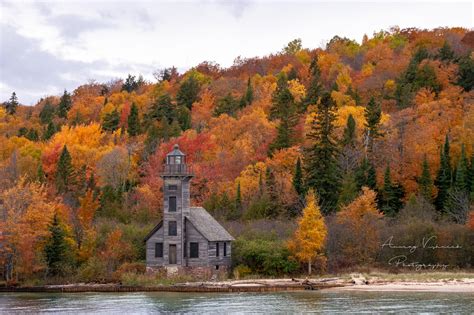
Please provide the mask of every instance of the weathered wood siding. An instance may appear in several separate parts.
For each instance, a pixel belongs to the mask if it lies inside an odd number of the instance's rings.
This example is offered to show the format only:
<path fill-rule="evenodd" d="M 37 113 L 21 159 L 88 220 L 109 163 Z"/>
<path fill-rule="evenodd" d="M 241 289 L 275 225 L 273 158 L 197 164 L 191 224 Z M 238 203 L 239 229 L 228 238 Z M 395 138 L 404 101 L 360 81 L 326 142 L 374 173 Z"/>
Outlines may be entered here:
<path fill-rule="evenodd" d="M 187 266 L 193 267 L 204 266 L 208 266 L 209 261 L 208 252 L 208 242 L 206 238 L 199 232 L 189 220 L 186 220 L 186 225 L 187 257 Z M 190 242 L 197 242 L 199 245 L 199 258 L 190 258 Z"/>
<path fill-rule="evenodd" d="M 148 266 L 152 267 L 163 266 L 164 262 L 164 257 L 162 258 L 156 258 L 155 255 L 155 244 L 160 242 L 164 243 L 163 228 L 162 226 L 160 229 L 159 229 L 147 240 L 146 245 L 146 256 L 147 266 Z M 163 246 L 163 253 L 164 255 L 165 246 Z"/>
<path fill-rule="evenodd" d="M 208 252 L 209 260 L 209 265 L 214 267 L 217 266 L 225 266 L 230 267 L 231 265 L 231 242 L 227 241 L 227 242 L 222 241 L 220 242 L 209 242 L 209 248 Z M 227 249 L 226 256 L 224 256 L 224 243 L 227 243 Z M 216 247 L 219 246 L 219 255 L 220 256 L 216 257 Z"/>

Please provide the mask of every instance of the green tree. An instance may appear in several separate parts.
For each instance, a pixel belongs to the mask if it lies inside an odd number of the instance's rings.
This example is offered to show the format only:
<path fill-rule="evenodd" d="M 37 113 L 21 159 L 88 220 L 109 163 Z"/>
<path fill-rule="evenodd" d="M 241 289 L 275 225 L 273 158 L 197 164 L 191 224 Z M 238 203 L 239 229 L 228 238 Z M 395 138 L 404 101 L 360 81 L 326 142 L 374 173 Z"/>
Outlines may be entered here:
<path fill-rule="evenodd" d="M 39 136 L 37 130 L 33 128 L 30 128 L 27 134 L 26 133 L 26 138 L 32 141 L 37 141 L 39 140 Z"/>
<path fill-rule="evenodd" d="M 59 220 L 57 214 L 55 214 L 52 222 L 49 227 L 50 234 L 47 240 L 45 245 L 44 250 L 46 261 L 48 268 L 48 274 L 53 275 L 58 275 L 62 273 L 65 264 L 67 260 L 68 245 L 66 241 L 66 232 L 62 227 Z"/>
<path fill-rule="evenodd" d="M 372 153 L 373 149 L 374 140 L 382 135 L 380 131 L 381 109 L 380 105 L 372 96 L 365 109 L 364 114 L 366 121 L 365 125 L 366 131 L 366 148 L 367 152 Z"/>
<path fill-rule="evenodd" d="M 381 193 L 381 209 L 385 216 L 394 217 L 403 207 L 403 203 L 402 199 L 405 193 L 402 186 L 397 183 L 393 183 L 391 179 L 390 168 L 391 167 L 387 166 L 385 171 L 384 178 L 384 184 Z"/>
<path fill-rule="evenodd" d="M 461 151 L 461 155 L 457 165 L 455 177 L 454 182 L 454 188 L 461 192 L 469 192 L 470 187 L 469 186 L 469 166 L 465 150 L 464 144 L 463 143 Z"/>
<path fill-rule="evenodd" d="M 46 178 L 41 161 L 38 166 L 37 173 L 37 181 L 42 184 L 46 182 Z"/>
<path fill-rule="evenodd" d="M 421 176 L 418 181 L 418 188 L 419 194 L 425 198 L 427 202 L 432 202 L 433 194 L 433 184 L 427 159 L 425 154 L 424 159 L 422 165 L 422 172 Z"/>
<path fill-rule="evenodd" d="M 50 121 L 47 126 L 46 130 L 44 130 L 42 139 L 44 140 L 48 140 L 52 138 L 52 137 L 58 130 L 58 129 L 54 123 L 53 121 Z"/>
<path fill-rule="evenodd" d="M 58 108 L 58 116 L 63 118 L 67 118 L 67 114 L 71 108 L 72 104 L 71 96 L 65 89 L 64 92 L 62 96 L 61 97 Z"/>
<path fill-rule="evenodd" d="M 178 105 L 187 107 L 190 111 L 194 102 L 198 101 L 198 97 L 200 90 L 200 85 L 198 81 L 193 74 L 180 85 L 176 98 Z"/>
<path fill-rule="evenodd" d="M 354 145 L 354 144 L 356 137 L 355 131 L 356 129 L 356 123 L 351 113 L 348 117 L 345 129 L 343 134 L 342 143 L 344 146 L 347 145 Z"/>
<path fill-rule="evenodd" d="M 114 131 L 118 129 L 119 124 L 120 120 L 120 116 L 116 108 L 111 112 L 106 114 L 103 119 L 102 124 L 102 128 L 107 131 Z"/>
<path fill-rule="evenodd" d="M 376 175 L 376 171 L 375 168 L 371 162 L 366 158 L 364 158 L 358 168 L 356 169 L 355 174 L 355 179 L 357 186 L 358 191 L 360 191 L 362 187 L 366 186 L 367 187 L 375 191 L 377 191 Z"/>
<path fill-rule="evenodd" d="M 226 114 L 230 116 L 235 116 L 236 112 L 240 106 L 238 101 L 234 98 L 230 92 L 225 96 L 225 97 L 219 100 L 217 105 L 214 111 L 214 116 L 218 117 L 219 116 L 223 114 Z"/>
<path fill-rule="evenodd" d="M 5 104 L 4 104 L 7 114 L 11 115 L 15 114 L 18 106 L 19 105 L 17 96 L 15 92 L 13 92 L 9 100 L 10 101 L 5 102 Z"/>
<path fill-rule="evenodd" d="M 311 125 L 307 137 L 311 145 L 306 149 L 304 158 L 306 178 L 305 181 L 307 188 L 313 188 L 320 197 L 320 204 L 324 214 L 328 214 L 336 210 L 340 185 L 340 172 L 338 164 L 338 151 L 334 135 L 334 122 L 336 118 L 335 110 L 335 106 L 329 93 L 325 92 L 323 95 L 317 107 L 317 114 L 315 119 Z"/>
<path fill-rule="evenodd" d="M 169 94 L 165 93 L 165 94 L 159 96 L 153 104 L 150 109 L 146 115 L 146 120 L 148 124 L 152 124 L 153 121 L 156 120 L 162 121 L 163 119 L 167 120 L 170 125 L 173 120 L 177 118 L 176 109 Z"/>
<path fill-rule="evenodd" d="M 282 51 L 284 54 L 288 54 L 293 55 L 302 50 L 302 42 L 300 38 L 298 38 L 291 41 L 284 47 Z"/>
<path fill-rule="evenodd" d="M 280 149 L 290 147 L 293 142 L 293 129 L 296 123 L 296 107 L 293 96 L 289 90 L 286 75 L 280 72 L 277 83 L 277 87 L 272 96 L 272 105 L 270 118 L 275 119 L 279 119 L 280 123 L 277 130 L 277 136 L 269 148 L 270 153 Z"/>
<path fill-rule="evenodd" d="M 239 107 L 242 108 L 249 105 L 253 102 L 254 95 L 253 88 L 251 84 L 251 79 L 249 78 L 247 82 L 247 87 L 245 93 L 243 94 L 239 103 Z"/>
<path fill-rule="evenodd" d="M 466 57 L 461 58 L 458 65 L 459 65 L 458 72 L 458 79 L 457 84 L 462 87 L 467 92 L 471 91 L 474 87 L 474 59 L 469 55 L 464 56 Z"/>
<path fill-rule="evenodd" d="M 295 170 L 292 182 L 294 188 L 300 198 L 304 198 L 306 193 L 306 190 L 304 186 L 303 179 L 303 173 L 301 164 L 301 160 L 298 156 L 297 162 L 296 160 Z"/>
<path fill-rule="evenodd" d="M 142 76 L 140 75 L 137 80 L 136 77 L 129 74 L 122 86 L 122 91 L 126 91 L 129 93 L 138 90 L 139 87 L 145 83 Z"/>
<path fill-rule="evenodd" d="M 135 103 L 132 103 L 131 109 L 128 118 L 128 125 L 127 130 L 129 135 L 133 137 L 134 136 L 136 136 L 140 134 L 140 122 L 138 108 Z"/>
<path fill-rule="evenodd" d="M 268 207 L 265 212 L 265 217 L 270 218 L 275 218 L 281 214 L 281 205 L 279 201 L 280 199 L 278 194 L 275 176 L 273 170 L 268 166 L 266 170 L 265 183 L 265 193 L 268 198 Z"/>
<path fill-rule="evenodd" d="M 63 193 L 68 192 L 74 183 L 74 169 L 72 163 L 72 158 L 65 144 L 61 153 L 57 166 L 56 174 L 55 178 L 56 180 L 56 187 L 58 192 Z"/>
<path fill-rule="evenodd" d="M 453 60 L 454 60 L 455 56 L 454 52 L 451 47 L 447 40 L 445 41 L 442 47 L 439 49 L 438 54 L 438 59 L 449 62 Z"/>
<path fill-rule="evenodd" d="M 47 124 L 51 122 L 54 116 L 55 109 L 53 105 L 48 101 L 47 100 L 44 106 L 40 112 L 39 115 L 40 120 L 42 124 Z"/>
<path fill-rule="evenodd" d="M 310 82 L 309 86 L 307 90 L 306 96 L 303 102 L 304 106 L 303 110 L 306 110 L 307 106 L 311 104 L 315 105 L 322 94 L 324 89 L 322 84 L 321 73 L 318 63 L 318 56 L 316 55 L 312 60 L 310 66 Z"/>

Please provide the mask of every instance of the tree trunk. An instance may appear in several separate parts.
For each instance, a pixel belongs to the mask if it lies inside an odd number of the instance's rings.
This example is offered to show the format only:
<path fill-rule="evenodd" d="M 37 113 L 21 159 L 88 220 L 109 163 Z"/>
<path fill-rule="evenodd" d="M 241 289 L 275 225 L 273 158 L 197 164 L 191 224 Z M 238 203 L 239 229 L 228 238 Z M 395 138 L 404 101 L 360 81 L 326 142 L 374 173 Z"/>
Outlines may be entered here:
<path fill-rule="evenodd" d="M 308 275 L 311 275 L 311 262 L 309 259 L 308 264 Z"/>

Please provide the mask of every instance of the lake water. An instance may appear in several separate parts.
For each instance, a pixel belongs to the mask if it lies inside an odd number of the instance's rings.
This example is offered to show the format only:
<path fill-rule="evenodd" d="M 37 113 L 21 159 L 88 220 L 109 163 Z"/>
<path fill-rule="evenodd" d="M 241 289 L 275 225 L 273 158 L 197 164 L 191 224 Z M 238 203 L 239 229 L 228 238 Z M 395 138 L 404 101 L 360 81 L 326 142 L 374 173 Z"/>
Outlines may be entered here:
<path fill-rule="evenodd" d="M 474 294 L 470 293 L 398 292 L 359 292 L 337 291 L 305 291 L 299 292 L 221 294 L 213 293 L 165 293 L 161 292 L 141 293 L 75 293 L 70 294 L 48 293 L 0 293 L 0 313 L 14 314 L 19 313 L 89 313 L 120 314 L 167 313 L 213 313 L 217 314 L 240 313 L 279 313 L 283 314 L 294 313 L 322 312 L 339 314 L 344 313 L 415 313 L 413 312 L 472 314 L 474 310 Z"/>

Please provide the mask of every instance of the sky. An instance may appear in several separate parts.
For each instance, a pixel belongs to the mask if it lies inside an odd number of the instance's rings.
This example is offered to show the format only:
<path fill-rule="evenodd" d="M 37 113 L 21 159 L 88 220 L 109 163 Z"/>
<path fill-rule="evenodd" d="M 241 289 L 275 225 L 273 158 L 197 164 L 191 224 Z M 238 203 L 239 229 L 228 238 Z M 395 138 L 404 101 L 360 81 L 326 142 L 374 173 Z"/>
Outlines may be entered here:
<path fill-rule="evenodd" d="M 371 35 L 376 32 L 393 26 L 427 28 L 460 26 L 472 29 L 474 25 L 474 1 L 403 1 L 399 2 L 381 1 L 263 1 L 238 0 L 232 1 L 111 1 L 107 0 L 97 1 L 14 1 L 0 0 L 0 102 L 8 99 L 14 90 L 20 102 L 27 105 L 33 105 L 42 97 L 62 94 L 64 89 L 71 91 L 80 85 L 90 81 L 107 82 L 114 79 L 141 74 L 149 81 L 154 81 L 153 72 L 164 67 L 176 66 L 182 72 L 204 61 L 216 62 L 224 67 L 231 66 L 236 56 L 249 57 L 262 56 L 278 52 L 292 39 L 301 38 L 305 48 L 322 47 L 335 35 L 361 41 L 364 34 Z"/>

